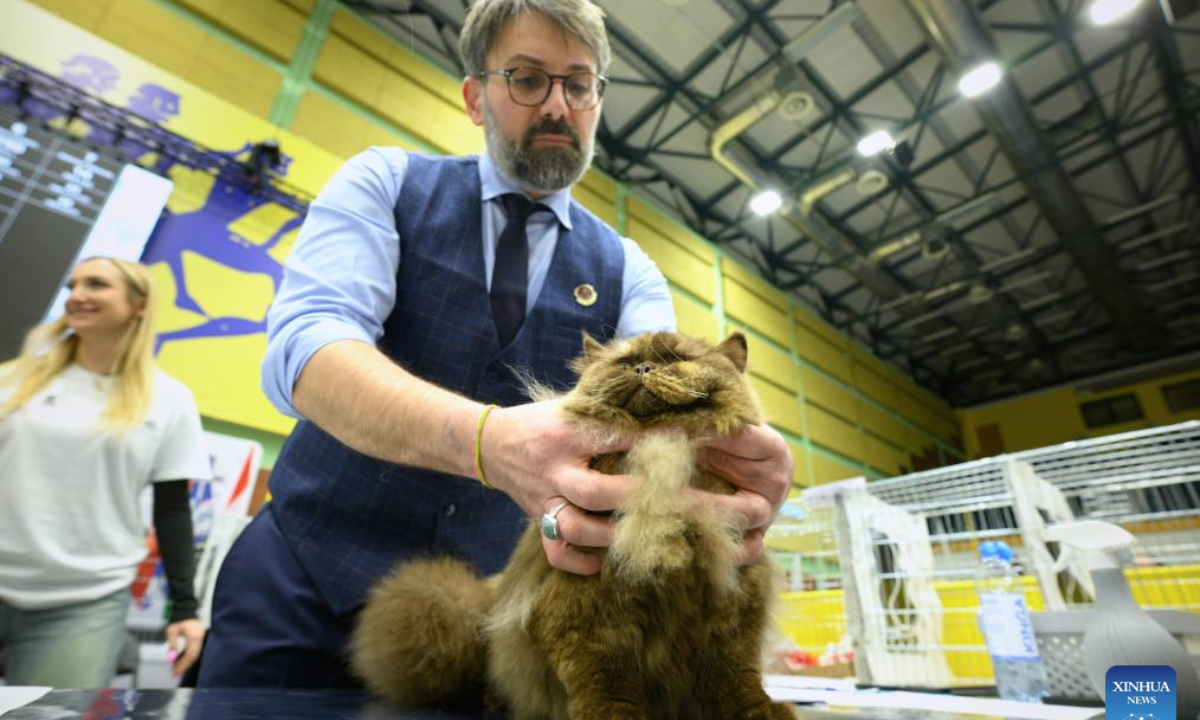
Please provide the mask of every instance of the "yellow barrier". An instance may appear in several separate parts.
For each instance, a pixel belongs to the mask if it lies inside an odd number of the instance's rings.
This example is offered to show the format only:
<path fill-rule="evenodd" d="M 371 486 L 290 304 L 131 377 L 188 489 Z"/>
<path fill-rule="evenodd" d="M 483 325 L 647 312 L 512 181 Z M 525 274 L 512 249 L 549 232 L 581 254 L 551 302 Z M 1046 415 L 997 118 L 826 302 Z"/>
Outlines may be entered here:
<path fill-rule="evenodd" d="M 992 669 L 976 619 L 979 601 L 974 581 L 942 581 L 934 584 L 943 608 L 943 645 L 949 666 L 957 684 L 985 684 L 992 681 Z M 778 621 L 781 630 L 803 650 L 819 653 L 830 643 L 837 643 L 847 631 L 843 590 L 782 592 Z M 1200 608 L 1200 565 L 1135 568 L 1125 571 L 1136 602 L 1145 607 Z M 1021 576 L 1018 580 L 1024 590 L 1029 608 L 1033 611 L 1044 610 L 1043 599 L 1034 578 Z"/>

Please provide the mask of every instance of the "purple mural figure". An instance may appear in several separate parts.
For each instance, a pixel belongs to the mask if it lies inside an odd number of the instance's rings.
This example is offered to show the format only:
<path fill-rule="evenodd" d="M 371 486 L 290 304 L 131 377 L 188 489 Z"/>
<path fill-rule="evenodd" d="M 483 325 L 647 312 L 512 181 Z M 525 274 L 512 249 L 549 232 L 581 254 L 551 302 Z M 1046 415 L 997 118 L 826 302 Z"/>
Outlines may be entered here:
<path fill-rule="evenodd" d="M 114 88 L 119 78 L 119 73 L 115 66 L 100 57 L 89 55 L 77 55 L 63 62 L 63 68 L 60 75 L 63 81 L 85 92 L 100 95 Z M 65 116 L 63 106 L 35 96 L 16 96 L 10 90 L 1 99 L 5 103 L 19 103 L 21 111 L 44 122 L 48 122 Z M 99 137 L 88 137 L 94 141 Z M 94 127 L 92 134 L 96 135 Z"/>
<path fill-rule="evenodd" d="M 119 78 L 119 70 L 103 58 L 90 55 L 77 55 L 65 62 L 61 76 L 64 81 L 88 93 L 102 95 L 115 87 Z M 127 100 L 126 108 L 155 123 L 161 123 L 180 113 L 180 95 L 154 83 L 144 83 Z M 85 113 L 79 117 L 90 125 L 87 138 L 90 142 L 100 145 L 115 145 L 122 155 L 134 162 L 149 150 L 143 142 L 121 137 L 117 128 L 110 122 L 95 122 L 95 118 Z M 63 109 L 53 107 L 32 98 L 21 106 L 25 111 L 46 122 L 63 116 Z"/>
<path fill-rule="evenodd" d="M 146 83 L 140 86 L 135 94 L 130 96 L 127 102 L 127 107 L 143 117 L 157 123 L 161 123 L 171 117 L 178 115 L 180 111 L 180 95 L 156 84 Z"/>
<path fill-rule="evenodd" d="M 100 95 L 112 90 L 116 85 L 120 75 L 117 68 L 107 61 L 99 57 L 90 55 L 77 55 L 63 63 L 61 78 L 75 87 Z"/>
<path fill-rule="evenodd" d="M 192 212 L 176 214 L 166 211 L 149 240 L 142 258 L 143 263 L 166 262 L 178 288 L 174 302 L 176 307 L 203 315 L 206 319 L 200 325 L 182 330 L 158 334 L 156 352 L 167 342 L 206 337 L 232 337 L 265 332 L 265 317 L 212 316 L 190 291 L 183 267 L 183 252 L 191 252 L 242 273 L 267 275 L 277 293 L 282 277 L 282 265 L 269 254 L 288 233 L 300 226 L 305 216 L 299 213 L 282 222 L 264 241 L 247 238 L 229 228 L 242 217 L 268 202 L 265 198 L 217 176 L 202 208 Z M 248 161 L 254 146 L 248 143 L 238 150 L 219 154 L 244 162 Z M 282 154 L 278 163 L 272 168 L 276 174 L 284 175 L 292 158 Z M 169 164 L 156 169 L 164 175 L 169 169 Z"/>

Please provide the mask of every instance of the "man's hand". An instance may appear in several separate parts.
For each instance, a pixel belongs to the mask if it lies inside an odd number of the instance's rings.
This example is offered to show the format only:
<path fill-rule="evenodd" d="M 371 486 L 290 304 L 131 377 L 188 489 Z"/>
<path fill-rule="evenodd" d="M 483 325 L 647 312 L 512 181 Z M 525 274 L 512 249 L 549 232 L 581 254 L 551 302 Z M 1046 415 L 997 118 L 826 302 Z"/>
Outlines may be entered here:
<path fill-rule="evenodd" d="M 168 650 L 168 658 L 172 663 L 172 669 L 175 676 L 180 677 L 198 659 L 206 632 L 203 624 L 198 619 L 189 619 L 170 624 L 166 629 L 166 634 Z M 186 643 L 182 653 L 178 653 L 179 640 L 182 636 Z"/>
<path fill-rule="evenodd" d="M 741 520 L 746 530 L 742 563 L 749 564 L 757 561 L 764 549 L 764 535 L 786 498 L 793 477 L 793 460 L 789 447 L 780 434 L 768 425 L 750 425 L 735 435 L 712 438 L 698 453 L 698 461 L 701 467 L 722 477 L 735 487 L 735 494 L 727 496 L 705 493 L 704 501 L 721 505 Z"/>
<path fill-rule="evenodd" d="M 592 515 L 587 511 L 606 512 L 617 508 L 629 493 L 631 478 L 623 475 L 607 475 L 590 469 L 589 463 L 594 456 L 629 449 L 632 438 L 596 438 L 567 422 L 558 400 L 495 409 L 486 420 L 481 441 L 482 462 L 489 483 L 510 496 L 535 523 L 565 500 L 570 503 L 555 515 L 561 536 L 553 541 L 543 536 L 542 543 L 551 565 L 565 571 L 587 575 L 599 573 L 601 556 L 580 551 L 578 547 L 609 547 L 613 537 L 612 520 L 607 516 Z"/>

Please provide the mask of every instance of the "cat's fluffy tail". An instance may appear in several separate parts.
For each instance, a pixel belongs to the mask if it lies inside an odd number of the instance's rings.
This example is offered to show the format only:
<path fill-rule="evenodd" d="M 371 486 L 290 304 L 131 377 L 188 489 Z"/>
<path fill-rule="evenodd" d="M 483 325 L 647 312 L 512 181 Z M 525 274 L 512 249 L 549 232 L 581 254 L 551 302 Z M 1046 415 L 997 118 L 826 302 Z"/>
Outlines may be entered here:
<path fill-rule="evenodd" d="M 449 558 L 409 561 L 374 587 L 360 616 L 352 641 L 352 667 L 370 690 L 398 705 L 412 707 L 481 705 L 486 681 L 487 649 L 481 627 L 493 602 L 494 591 L 468 563 Z"/>

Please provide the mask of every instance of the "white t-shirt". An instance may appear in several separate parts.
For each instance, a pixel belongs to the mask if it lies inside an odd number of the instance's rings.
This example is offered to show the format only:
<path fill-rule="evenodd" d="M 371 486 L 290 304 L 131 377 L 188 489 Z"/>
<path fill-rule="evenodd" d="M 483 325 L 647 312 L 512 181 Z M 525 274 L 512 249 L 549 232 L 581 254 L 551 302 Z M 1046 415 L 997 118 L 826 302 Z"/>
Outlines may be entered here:
<path fill-rule="evenodd" d="M 138 496 L 148 483 L 165 480 L 210 479 L 211 468 L 195 403 L 189 388 L 160 371 L 155 370 L 155 390 L 146 420 L 120 435 L 101 430 L 100 423 L 113 379 L 72 365 L 59 374 L 44 390 L 7 418 L 0 419 L 0 600 L 22 609 L 43 609 L 97 599 L 131 585 L 139 562 L 146 556 L 145 529 Z M 0 388 L 0 402 L 12 396 L 12 384 Z"/>

